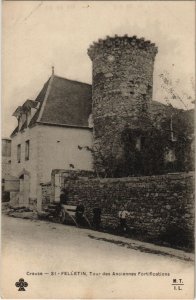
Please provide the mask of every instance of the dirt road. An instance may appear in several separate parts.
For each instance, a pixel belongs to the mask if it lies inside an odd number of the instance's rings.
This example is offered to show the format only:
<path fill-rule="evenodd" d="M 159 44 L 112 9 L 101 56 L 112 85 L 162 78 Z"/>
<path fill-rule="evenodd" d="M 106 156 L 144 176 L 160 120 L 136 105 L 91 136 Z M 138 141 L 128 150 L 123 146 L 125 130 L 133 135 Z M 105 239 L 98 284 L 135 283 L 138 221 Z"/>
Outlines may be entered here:
<path fill-rule="evenodd" d="M 83 298 L 110 298 L 114 297 L 121 298 L 159 298 L 159 294 L 163 298 L 173 297 L 178 298 L 188 298 L 192 296 L 193 274 L 193 262 L 180 259 L 174 256 L 184 254 L 178 251 L 168 249 L 168 254 L 163 255 L 164 251 L 164 247 L 151 247 L 152 251 L 146 251 L 151 253 L 145 253 L 145 247 L 149 248 L 147 244 L 132 240 L 90 230 L 80 229 L 75 227 L 41 221 L 35 221 L 13 218 L 6 216 L 2 216 L 2 253 L 3 257 L 2 266 L 2 278 L 3 290 L 2 298 Z M 21 292 L 16 288 L 15 284 L 20 278 L 24 278 L 28 284 L 26 291 Z M 181 290 L 175 290 L 172 285 L 173 279 L 183 279 L 184 284 Z"/>

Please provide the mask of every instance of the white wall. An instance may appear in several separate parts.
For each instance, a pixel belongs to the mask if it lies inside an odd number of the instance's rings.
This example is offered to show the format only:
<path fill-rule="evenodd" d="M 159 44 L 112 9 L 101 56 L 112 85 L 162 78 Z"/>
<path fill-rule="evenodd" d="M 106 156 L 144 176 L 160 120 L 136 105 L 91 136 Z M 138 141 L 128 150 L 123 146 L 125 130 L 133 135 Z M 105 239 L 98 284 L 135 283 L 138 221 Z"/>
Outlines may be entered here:
<path fill-rule="evenodd" d="M 23 169 L 27 170 L 30 174 L 30 197 L 36 197 L 37 191 L 37 187 L 38 179 L 37 175 L 39 167 L 38 164 L 37 160 L 38 148 L 38 128 L 37 126 L 30 129 L 26 128 L 24 132 L 20 132 L 12 138 L 11 155 L 11 175 L 18 177 L 20 173 Z M 30 139 L 30 156 L 29 160 L 25 160 L 25 142 Z M 17 145 L 21 143 L 21 159 L 20 163 L 18 163 L 17 158 Z"/>
<path fill-rule="evenodd" d="M 92 133 L 89 129 L 84 129 L 72 128 L 48 126 L 39 125 L 39 158 L 40 172 L 39 176 L 42 183 L 47 182 L 51 180 L 51 171 L 54 169 L 71 169 L 70 164 L 74 165 L 75 169 L 90 170 L 93 168 L 92 161 L 92 157 L 91 152 L 84 149 L 80 150 L 78 149 L 78 145 L 83 147 L 86 146 L 92 147 Z"/>
<path fill-rule="evenodd" d="M 90 152 L 84 149 L 79 151 L 78 145 L 92 147 L 92 132 L 87 129 L 70 128 L 54 126 L 38 125 L 32 128 L 27 128 L 22 133 L 20 132 L 12 138 L 11 163 L 11 175 L 18 177 L 21 171 L 24 169 L 30 173 L 30 192 L 29 197 L 33 198 L 37 198 L 40 208 L 40 183 L 44 183 L 51 180 L 51 173 L 53 169 L 71 169 L 70 164 L 74 164 L 75 169 L 92 170 L 92 156 Z M 25 141 L 30 140 L 30 155 L 29 160 L 25 161 Z M 17 163 L 17 145 L 21 143 L 21 162 Z"/>
<path fill-rule="evenodd" d="M 1 160 L 2 168 L 1 172 L 2 170 L 2 179 L 3 179 L 8 175 L 10 174 L 11 170 L 11 164 L 10 162 L 11 158 L 9 157 L 2 157 Z"/>

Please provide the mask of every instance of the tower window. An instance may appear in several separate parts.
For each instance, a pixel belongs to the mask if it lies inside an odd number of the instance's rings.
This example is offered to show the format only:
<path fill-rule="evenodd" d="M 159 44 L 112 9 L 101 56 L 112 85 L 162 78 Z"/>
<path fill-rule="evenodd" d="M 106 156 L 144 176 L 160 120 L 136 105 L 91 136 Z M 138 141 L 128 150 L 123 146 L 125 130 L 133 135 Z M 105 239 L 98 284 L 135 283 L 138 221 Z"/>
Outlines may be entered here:
<path fill-rule="evenodd" d="M 29 149 L 30 145 L 30 141 L 28 139 L 25 143 L 25 160 L 29 160 L 29 151 L 30 153 Z"/>

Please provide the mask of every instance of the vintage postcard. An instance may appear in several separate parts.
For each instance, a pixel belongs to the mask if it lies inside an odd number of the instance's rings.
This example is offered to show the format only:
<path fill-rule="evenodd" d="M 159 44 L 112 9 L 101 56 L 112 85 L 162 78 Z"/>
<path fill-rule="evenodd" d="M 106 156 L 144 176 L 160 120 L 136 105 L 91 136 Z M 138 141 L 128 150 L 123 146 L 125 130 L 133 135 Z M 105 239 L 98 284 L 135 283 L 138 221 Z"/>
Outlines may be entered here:
<path fill-rule="evenodd" d="M 2 1 L 2 134 L 1 243 L 1 299 L 194 299 L 194 202 L 194 154 L 195 150 L 194 127 L 195 81 L 195 1 Z"/>

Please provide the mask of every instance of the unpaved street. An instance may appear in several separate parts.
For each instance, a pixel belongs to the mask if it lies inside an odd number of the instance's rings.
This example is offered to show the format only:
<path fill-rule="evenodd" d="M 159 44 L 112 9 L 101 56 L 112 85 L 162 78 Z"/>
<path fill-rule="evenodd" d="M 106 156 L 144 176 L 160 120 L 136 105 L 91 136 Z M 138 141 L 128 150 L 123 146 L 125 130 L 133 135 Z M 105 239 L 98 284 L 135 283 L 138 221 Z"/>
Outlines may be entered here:
<path fill-rule="evenodd" d="M 118 298 L 166 298 L 170 297 L 181 298 L 191 298 L 193 292 L 191 286 L 193 287 L 193 262 L 177 258 L 175 255 L 178 251 L 171 250 L 169 255 L 146 253 L 141 249 L 145 249 L 145 243 L 134 241 L 126 238 L 122 238 L 108 234 L 69 226 L 41 221 L 26 220 L 4 216 L 2 218 L 2 251 L 3 259 L 2 266 L 3 270 L 2 275 L 3 293 L 2 298 L 84 298 L 112 298 L 114 294 Z M 23 277 L 28 283 L 28 286 L 24 292 L 19 292 L 14 283 Z M 173 290 L 172 282 L 173 278 L 182 278 L 184 282 L 183 290 Z M 162 247 L 152 247 L 152 252 L 161 253 Z M 170 275 L 149 275 L 150 272 L 155 273 L 162 273 Z M 179 252 L 179 255 L 183 256 L 183 252 Z M 123 276 L 123 272 L 128 274 Z"/>

